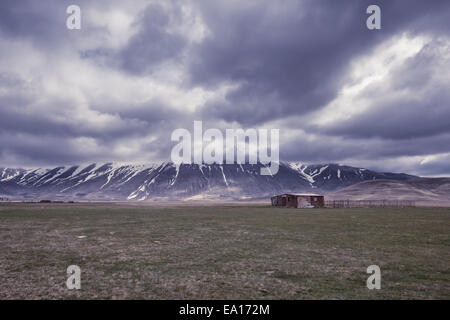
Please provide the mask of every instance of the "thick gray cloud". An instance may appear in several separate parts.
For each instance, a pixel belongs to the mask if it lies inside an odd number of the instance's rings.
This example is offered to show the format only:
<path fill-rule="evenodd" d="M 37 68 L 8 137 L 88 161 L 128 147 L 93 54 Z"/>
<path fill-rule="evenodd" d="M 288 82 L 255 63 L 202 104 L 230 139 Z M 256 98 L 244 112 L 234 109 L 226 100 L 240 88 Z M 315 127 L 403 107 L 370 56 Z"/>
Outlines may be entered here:
<path fill-rule="evenodd" d="M 383 28 L 375 32 L 368 30 L 365 25 L 365 10 L 372 1 L 321 1 L 284 1 L 278 4 L 272 1 L 254 2 L 243 9 L 239 6 L 229 6 L 227 2 L 220 2 L 222 6 L 213 1 L 202 8 L 212 35 L 198 47 L 191 67 L 193 82 L 209 85 L 224 81 L 243 83 L 238 88 L 228 94 L 226 102 L 217 104 L 212 103 L 211 107 L 205 110 L 205 116 L 213 116 L 247 124 L 254 124 L 278 117 L 285 117 L 287 113 L 302 113 L 312 111 L 325 105 L 334 98 L 346 79 L 346 73 L 352 59 L 368 51 L 397 32 L 415 33 L 420 32 L 447 33 L 446 27 L 449 16 L 448 2 L 438 0 L 431 5 L 424 1 L 383 1 Z"/>
<path fill-rule="evenodd" d="M 63 34 L 67 34 L 65 29 L 58 27 L 64 25 L 66 17 L 60 13 L 65 13 L 66 8 L 70 4 L 69 1 L 59 1 L 55 0 L 43 1 L 22 0 L 20 1 L 8 0 L 0 1 L 0 30 L 3 37 L 9 37 L 13 39 L 18 37 L 30 39 L 36 44 L 45 45 L 54 45 L 56 41 L 60 40 Z"/>
<path fill-rule="evenodd" d="M 370 99 L 371 108 L 366 112 L 354 116 L 346 121 L 342 121 L 329 126 L 325 129 L 326 134 L 365 138 L 378 137 L 388 139 L 395 139 L 408 140 L 437 135 L 450 132 L 450 97 L 448 72 L 450 63 L 450 45 L 439 40 L 435 40 L 424 46 L 419 53 L 394 70 L 391 81 L 368 89 L 361 94 Z M 405 92 L 401 95 L 395 95 L 399 92 Z"/>
<path fill-rule="evenodd" d="M 0 166 L 37 166 L 99 161 L 146 161 L 169 160 L 172 143 L 169 137 L 175 128 L 192 129 L 193 120 L 203 120 L 205 128 L 257 127 L 280 128 L 281 159 L 311 162 L 341 162 L 385 170 L 396 170 L 429 175 L 449 174 L 450 116 L 450 68 L 449 1 L 401 0 L 384 1 L 332 0 L 238 1 L 226 0 L 204 1 L 177 1 L 139 0 L 128 3 L 121 1 L 76 1 L 82 10 L 82 31 L 66 30 L 66 9 L 73 1 L 2 0 L 0 4 Z M 369 4 L 378 4 L 382 11 L 382 30 L 371 31 L 366 28 L 366 9 Z"/>
<path fill-rule="evenodd" d="M 186 39 L 178 34 L 171 34 L 166 30 L 169 25 L 171 19 L 180 19 L 180 13 L 175 10 L 177 12 L 172 13 L 175 17 L 172 16 L 159 5 L 150 4 L 135 22 L 141 26 L 141 31 L 131 38 L 125 47 L 119 52 L 120 67 L 133 73 L 140 74 L 151 73 L 154 66 L 164 61 L 179 58 L 183 48 L 186 44 Z"/>

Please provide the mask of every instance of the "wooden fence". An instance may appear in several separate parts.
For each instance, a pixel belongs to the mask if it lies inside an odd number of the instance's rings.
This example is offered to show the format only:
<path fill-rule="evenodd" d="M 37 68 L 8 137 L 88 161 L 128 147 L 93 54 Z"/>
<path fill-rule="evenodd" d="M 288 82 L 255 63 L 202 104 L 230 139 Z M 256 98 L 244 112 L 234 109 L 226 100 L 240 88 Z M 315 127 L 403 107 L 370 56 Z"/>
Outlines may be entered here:
<path fill-rule="evenodd" d="M 325 203 L 325 207 L 332 208 L 358 208 L 379 207 L 415 207 L 415 200 L 326 200 Z"/>

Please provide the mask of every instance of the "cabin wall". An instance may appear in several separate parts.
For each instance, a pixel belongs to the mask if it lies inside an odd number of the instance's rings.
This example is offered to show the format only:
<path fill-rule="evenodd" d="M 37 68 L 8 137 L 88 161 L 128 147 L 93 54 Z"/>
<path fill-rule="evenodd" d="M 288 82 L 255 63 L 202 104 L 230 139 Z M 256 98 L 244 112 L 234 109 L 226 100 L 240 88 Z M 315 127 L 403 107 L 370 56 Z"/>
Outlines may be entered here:
<path fill-rule="evenodd" d="M 311 196 L 310 199 L 310 203 L 316 208 L 323 208 L 324 206 L 324 196 Z"/>
<path fill-rule="evenodd" d="M 303 208 L 307 207 L 312 206 L 316 208 L 321 208 L 325 206 L 324 196 L 307 196 L 285 195 L 281 195 L 277 196 L 271 197 L 272 206 L 278 206 L 296 208 Z"/>
<path fill-rule="evenodd" d="M 305 208 L 309 205 L 310 205 L 309 197 L 302 196 L 298 196 L 297 199 L 297 208 Z"/>
<path fill-rule="evenodd" d="M 288 207 L 292 207 L 297 208 L 297 197 L 292 195 L 288 195 L 286 198 L 286 206 Z"/>

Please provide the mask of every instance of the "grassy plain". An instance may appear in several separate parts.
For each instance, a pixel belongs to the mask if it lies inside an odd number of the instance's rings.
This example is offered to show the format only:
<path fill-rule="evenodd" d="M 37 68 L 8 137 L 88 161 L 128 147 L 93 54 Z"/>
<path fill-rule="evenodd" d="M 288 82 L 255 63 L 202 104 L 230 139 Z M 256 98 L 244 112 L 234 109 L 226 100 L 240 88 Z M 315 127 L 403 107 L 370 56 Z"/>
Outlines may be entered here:
<path fill-rule="evenodd" d="M 28 204 L 2 203 L 0 207 L 0 299 L 450 299 L 450 208 L 305 209 L 272 208 L 260 205 L 210 206 L 133 205 L 120 203 Z M 380 266 L 382 275 L 381 290 L 368 290 L 366 286 L 366 267 L 374 264 Z M 74 264 L 81 267 L 81 290 L 73 291 L 66 288 L 66 267 Z"/>

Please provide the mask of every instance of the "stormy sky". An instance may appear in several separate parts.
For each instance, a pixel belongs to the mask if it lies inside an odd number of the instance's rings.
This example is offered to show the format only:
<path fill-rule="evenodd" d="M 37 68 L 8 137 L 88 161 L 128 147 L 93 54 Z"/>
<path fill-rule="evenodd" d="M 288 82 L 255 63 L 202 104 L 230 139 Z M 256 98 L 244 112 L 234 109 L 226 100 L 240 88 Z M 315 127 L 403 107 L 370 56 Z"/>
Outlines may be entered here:
<path fill-rule="evenodd" d="M 450 169 L 450 0 L 363 1 L 357 0 L 195 0 L 124 1 L 52 0 L 1 0 L 0 5 L 0 166 L 21 167 L 36 167 L 97 162 L 149 162 L 170 160 L 171 134 L 177 127 L 193 130 L 193 120 L 202 120 L 205 128 L 280 128 L 280 156 L 282 160 L 315 163 L 335 162 L 385 171 L 393 171 L 430 176 L 449 176 Z M 381 7 L 381 30 L 368 30 L 366 8 L 373 3 Z M 81 30 L 68 30 L 66 9 L 71 3 L 81 7 Z"/>

